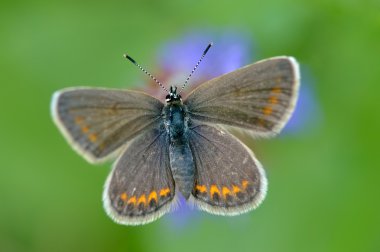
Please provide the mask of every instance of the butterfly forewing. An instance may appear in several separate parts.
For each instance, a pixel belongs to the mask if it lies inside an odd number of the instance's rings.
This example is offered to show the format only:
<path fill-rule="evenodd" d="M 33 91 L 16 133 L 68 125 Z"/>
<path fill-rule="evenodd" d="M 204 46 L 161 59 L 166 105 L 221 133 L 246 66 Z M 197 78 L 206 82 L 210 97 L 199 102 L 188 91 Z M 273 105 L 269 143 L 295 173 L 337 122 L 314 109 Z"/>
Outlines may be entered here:
<path fill-rule="evenodd" d="M 237 127 L 241 129 L 249 130 L 253 135 L 262 136 L 269 136 L 279 132 L 287 121 L 294 108 L 298 90 L 299 81 L 298 64 L 292 57 L 277 57 L 258 62 L 217 78 L 211 80 L 201 85 L 191 93 L 185 101 L 188 108 L 189 114 L 192 118 L 209 123 L 214 123 Z"/>
<path fill-rule="evenodd" d="M 189 139 L 190 147 L 192 152 L 196 170 L 195 181 L 192 194 L 195 202 L 201 209 L 211 213 L 223 215 L 234 215 L 251 210 L 257 207 L 265 197 L 267 186 L 267 182 L 265 173 L 260 164 L 253 155 L 252 151 L 236 138 L 221 128 L 207 125 L 198 125 L 190 128 Z"/>
<path fill-rule="evenodd" d="M 74 148 L 90 162 L 98 162 L 106 159 L 128 141 L 144 131 L 158 124 L 161 116 L 163 105 L 160 101 L 146 94 L 140 92 L 112 89 L 77 88 L 65 89 L 55 93 L 52 103 L 52 112 L 54 120 L 68 141 L 73 144 Z"/>
<path fill-rule="evenodd" d="M 106 211 L 116 222 L 129 225 L 137 225 L 147 223 L 155 220 L 170 210 L 175 194 L 175 187 L 169 164 L 168 143 L 167 134 L 163 128 L 155 128 L 144 133 L 130 144 L 120 158 L 115 164 L 112 172 L 106 182 L 103 198 Z"/>

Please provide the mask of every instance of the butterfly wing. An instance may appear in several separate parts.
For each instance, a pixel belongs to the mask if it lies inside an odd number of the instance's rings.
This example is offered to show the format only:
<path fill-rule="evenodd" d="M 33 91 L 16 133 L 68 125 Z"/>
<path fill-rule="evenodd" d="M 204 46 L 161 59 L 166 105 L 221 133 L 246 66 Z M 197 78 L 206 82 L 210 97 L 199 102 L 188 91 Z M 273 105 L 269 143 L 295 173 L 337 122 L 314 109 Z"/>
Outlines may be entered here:
<path fill-rule="evenodd" d="M 160 101 L 146 94 L 140 92 L 112 89 L 88 88 L 70 88 L 56 92 L 53 97 L 51 107 L 53 117 L 54 121 L 65 137 L 73 146 L 75 150 L 84 156 L 88 161 L 93 163 L 102 161 L 110 157 L 127 142 L 145 130 L 155 126 L 159 122 L 163 105 Z"/>
<path fill-rule="evenodd" d="M 189 133 L 189 142 L 193 157 L 196 169 L 195 182 L 192 194 L 195 203 L 200 209 L 214 214 L 225 215 L 236 215 L 256 208 L 262 201 L 265 197 L 267 188 L 267 182 L 264 170 L 250 149 L 232 135 L 219 127 L 215 127 L 207 125 L 197 125 L 190 128 Z"/>
<path fill-rule="evenodd" d="M 148 223 L 153 221 L 169 211 L 172 205 L 175 194 L 175 187 L 173 178 L 171 173 L 168 149 L 168 141 L 166 132 L 163 127 L 147 131 L 140 136 L 130 144 L 120 158 L 115 164 L 113 169 L 106 182 L 103 196 L 104 206 L 109 216 L 117 222 L 126 225 L 136 225 Z"/>
<path fill-rule="evenodd" d="M 294 108 L 298 93 L 299 79 L 299 72 L 298 65 L 294 58 L 290 57 L 277 57 L 258 62 L 239 69 L 233 72 L 211 80 L 203 84 L 190 93 L 184 103 L 187 105 L 190 117 L 204 122 L 221 124 L 247 130 L 254 135 L 259 136 L 269 136 L 278 133 L 283 127 L 288 120 Z"/>

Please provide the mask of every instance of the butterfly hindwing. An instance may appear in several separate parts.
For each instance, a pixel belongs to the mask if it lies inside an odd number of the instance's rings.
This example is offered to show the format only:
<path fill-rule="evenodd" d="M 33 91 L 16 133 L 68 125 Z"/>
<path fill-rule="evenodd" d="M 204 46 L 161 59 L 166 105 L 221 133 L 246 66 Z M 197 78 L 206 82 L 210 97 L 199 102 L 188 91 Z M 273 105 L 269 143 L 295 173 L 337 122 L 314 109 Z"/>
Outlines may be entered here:
<path fill-rule="evenodd" d="M 294 108 L 298 92 L 299 80 L 299 72 L 298 65 L 294 58 L 290 57 L 275 57 L 255 63 L 239 69 L 233 72 L 211 80 L 201 85 L 189 94 L 188 98 L 183 102 L 188 106 L 189 115 L 193 118 L 208 123 L 213 123 L 236 127 L 240 129 L 247 130 L 255 136 L 270 136 L 279 132 L 288 120 Z"/>
<path fill-rule="evenodd" d="M 255 157 L 250 149 L 228 132 L 218 127 L 201 124 L 191 127 L 189 135 L 189 139 L 190 147 L 192 152 L 196 170 L 194 187 L 192 193 L 195 204 L 201 209 L 211 213 L 223 215 L 234 215 L 254 209 L 259 205 L 266 195 L 267 183 L 265 173 L 259 162 Z"/>
<path fill-rule="evenodd" d="M 160 118 L 163 105 L 160 101 L 148 95 L 141 92 L 112 89 L 90 88 L 70 88 L 59 91 L 54 94 L 51 107 L 54 120 L 57 125 L 63 134 L 76 150 L 92 163 L 99 162 L 108 158 L 127 142 L 145 130 L 158 124 Z"/>
<path fill-rule="evenodd" d="M 122 155 L 115 164 L 113 169 L 107 180 L 104 191 L 103 198 L 105 208 L 109 216 L 117 222 L 128 225 L 137 225 L 151 222 L 168 212 L 173 204 L 173 200 L 175 196 L 175 187 L 174 182 L 170 168 L 168 149 L 167 135 L 164 129 L 160 128 L 147 131 L 140 136 L 130 144 Z"/>

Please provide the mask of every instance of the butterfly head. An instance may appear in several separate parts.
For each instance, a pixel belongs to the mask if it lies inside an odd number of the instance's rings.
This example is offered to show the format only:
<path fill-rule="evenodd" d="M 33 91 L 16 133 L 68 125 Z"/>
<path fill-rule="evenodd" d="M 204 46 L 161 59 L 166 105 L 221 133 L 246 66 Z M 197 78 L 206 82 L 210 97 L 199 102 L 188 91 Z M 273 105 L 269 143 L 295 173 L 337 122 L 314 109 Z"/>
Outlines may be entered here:
<path fill-rule="evenodd" d="M 180 102 L 182 101 L 181 95 L 177 93 L 177 87 L 175 86 L 171 86 L 169 92 L 169 93 L 166 97 L 166 101 L 167 103 Z"/>

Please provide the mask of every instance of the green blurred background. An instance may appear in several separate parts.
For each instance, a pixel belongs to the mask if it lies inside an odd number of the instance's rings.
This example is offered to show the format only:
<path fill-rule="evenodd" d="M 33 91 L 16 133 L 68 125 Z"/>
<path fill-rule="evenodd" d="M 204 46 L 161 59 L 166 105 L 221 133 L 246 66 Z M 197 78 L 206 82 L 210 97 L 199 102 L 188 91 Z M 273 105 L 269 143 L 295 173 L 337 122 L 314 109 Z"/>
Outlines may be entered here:
<path fill-rule="evenodd" d="M 97 1 L 42 1 L 1 1 L 0 6 L 0 152 L 0 251 L 277 251 L 380 251 L 379 143 L 380 117 L 380 2 L 352 0 L 292 1 L 196 1 L 126 1 L 122 3 Z M 279 55 L 293 55 L 308 68 L 313 77 L 315 98 L 321 113 L 317 120 L 297 134 L 284 135 L 274 139 L 256 141 L 253 149 L 267 169 L 269 182 L 269 192 L 262 206 L 248 214 L 233 218 L 219 217 L 197 212 L 184 217 L 190 219 L 182 224 L 170 214 L 151 224 L 139 227 L 128 227 L 115 224 L 104 213 L 101 200 L 102 188 L 111 165 L 92 166 L 70 149 L 52 122 L 49 109 L 51 95 L 55 90 L 70 86 L 83 85 L 115 87 L 127 87 L 145 80 L 145 76 L 120 56 L 127 50 L 149 69 L 155 69 L 158 46 L 169 40 L 180 36 L 187 31 L 205 27 L 213 29 L 241 29 L 249 31 L 258 49 L 255 58 L 259 59 Z"/>

